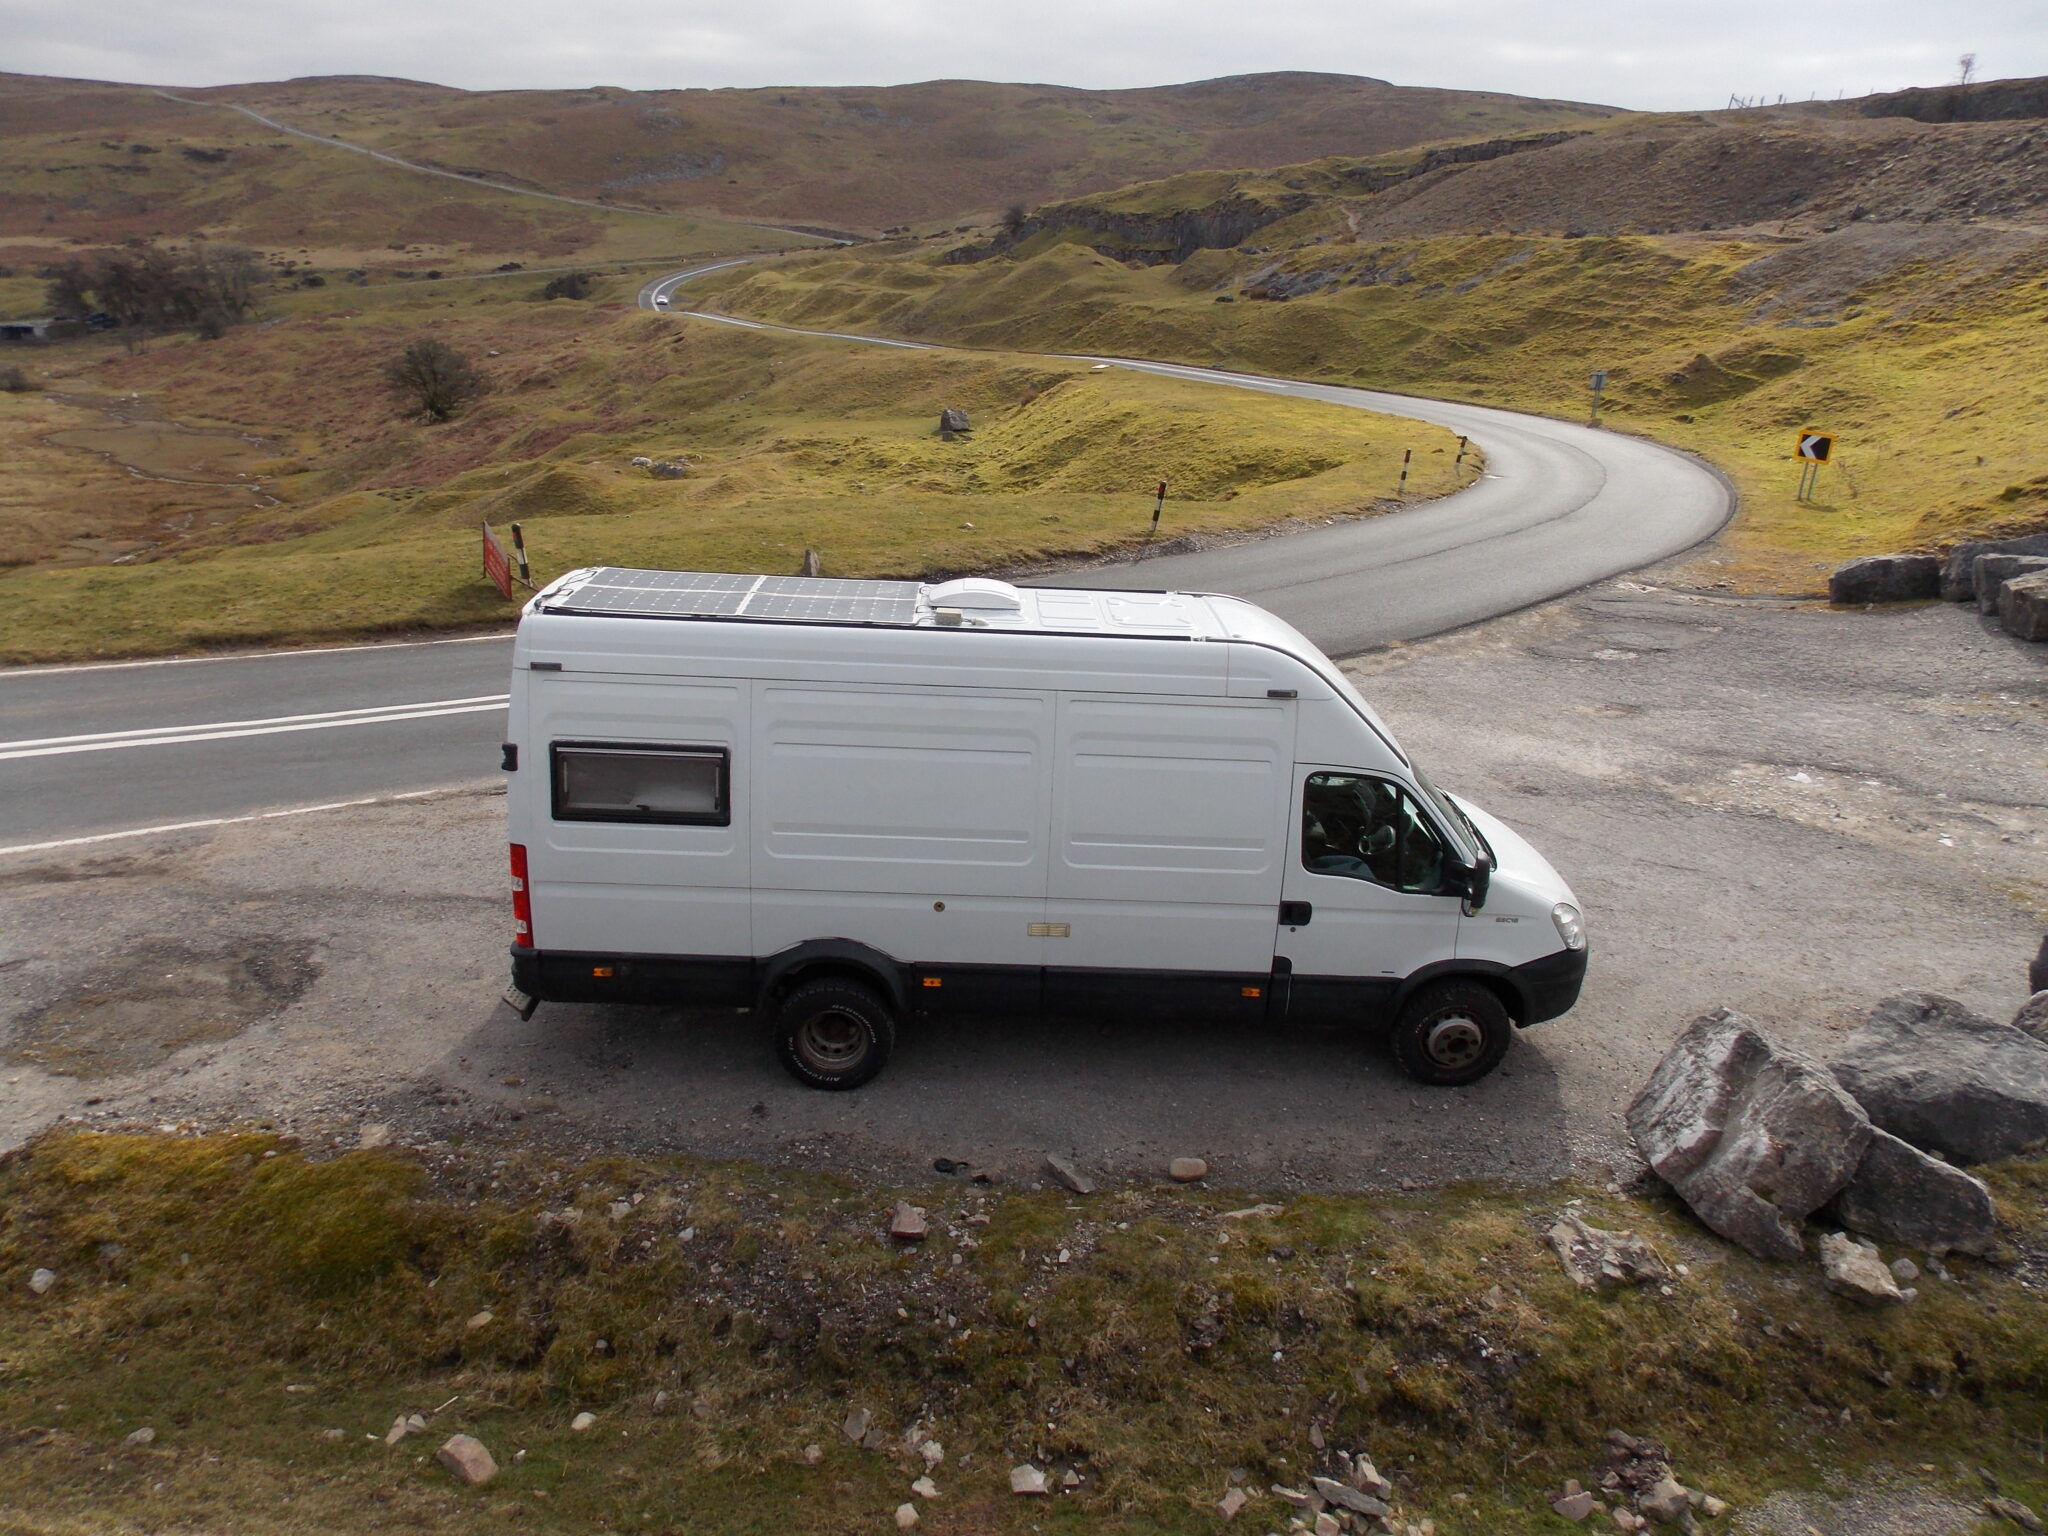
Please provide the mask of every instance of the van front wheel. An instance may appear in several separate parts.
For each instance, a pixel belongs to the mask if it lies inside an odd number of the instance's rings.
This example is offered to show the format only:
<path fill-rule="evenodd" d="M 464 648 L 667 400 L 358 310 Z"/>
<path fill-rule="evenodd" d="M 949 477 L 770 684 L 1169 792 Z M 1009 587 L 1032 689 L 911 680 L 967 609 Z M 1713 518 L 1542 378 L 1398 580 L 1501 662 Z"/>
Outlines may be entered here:
<path fill-rule="evenodd" d="M 789 1073 L 805 1085 L 824 1090 L 848 1090 L 865 1084 L 883 1069 L 894 1047 L 895 1019 L 885 1002 L 870 988 L 850 980 L 828 978 L 798 986 L 783 999 L 774 1017 L 775 1044 L 778 1056 Z"/>
<path fill-rule="evenodd" d="M 1497 994 L 1485 984 L 1470 980 L 1448 979 L 1423 986 L 1405 1005 L 1393 1029 L 1392 1044 L 1397 1061 L 1414 1080 L 1433 1086 L 1461 1086 L 1475 1082 L 1492 1072 L 1505 1055 L 1513 1036 L 1513 1022 Z"/>

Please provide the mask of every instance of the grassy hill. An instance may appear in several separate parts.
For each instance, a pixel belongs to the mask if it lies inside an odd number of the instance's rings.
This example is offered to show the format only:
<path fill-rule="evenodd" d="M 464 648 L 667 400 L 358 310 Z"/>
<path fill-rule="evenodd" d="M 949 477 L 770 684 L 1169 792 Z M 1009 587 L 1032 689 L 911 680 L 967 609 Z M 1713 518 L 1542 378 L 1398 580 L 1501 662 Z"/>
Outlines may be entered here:
<path fill-rule="evenodd" d="M 288 293 L 269 321 L 206 343 L 178 335 L 130 357 L 113 336 L 21 354 L 44 388 L 0 396 L 0 524 L 10 569 L 0 575 L 0 661 L 78 658 L 502 622 L 512 610 L 477 574 L 478 523 L 522 521 L 539 579 L 591 562 L 794 572 L 807 546 L 821 551 L 828 575 L 933 576 L 1136 545 L 1147 537 L 1155 482 L 1171 482 L 1164 537 L 1371 513 L 1393 504 L 1403 449 L 1417 452 L 1411 495 L 1440 495 L 1478 472 L 1441 428 L 1310 403 L 1239 397 L 1202 386 L 1013 355 L 936 355 L 753 332 L 637 312 L 628 302 L 637 278 L 608 276 L 590 302 L 540 300 L 541 278 L 465 280 Z M 494 387 L 476 408 L 445 426 L 404 419 L 380 380 L 383 364 L 417 335 L 435 336 L 475 359 Z M 970 412 L 973 436 L 944 443 L 934 427 L 948 405 Z M 656 480 L 634 457 L 685 462 L 685 478 Z"/>
<path fill-rule="evenodd" d="M 252 108 L 289 125 L 433 165 L 628 206 L 871 232 L 1090 191 L 1190 169 L 1284 163 L 1329 154 L 1371 154 L 1427 142 L 1607 119 L 1614 109 L 1488 93 L 1412 88 L 1341 75 L 1283 72 L 1140 90 L 1090 91 L 1058 86 L 947 80 L 892 87 L 468 92 L 417 82 L 356 77 L 303 79 L 179 94 Z M 158 112 L 137 88 L 7 78 L 8 124 L 38 124 L 44 111 L 78 122 L 90 102 L 116 92 L 164 132 Z"/>
<path fill-rule="evenodd" d="M 731 222 L 568 205 L 427 175 L 276 131 L 222 106 L 174 101 L 143 88 L 0 75 L 0 315 L 43 314 L 38 267 L 85 246 L 152 238 L 180 241 L 199 237 L 245 243 L 323 271 L 484 270 L 512 259 L 527 264 L 609 262 L 803 246 L 805 238 Z"/>
<path fill-rule="evenodd" d="M 1938 544 L 1967 531 L 2048 522 L 2048 453 L 2038 430 L 2048 395 L 2048 122 L 1925 123 L 1844 113 L 1725 113 L 1618 122 L 1584 133 L 1503 140 L 1464 160 L 1424 151 L 1314 162 L 1253 174 L 1197 174 L 1038 207 L 1020 229 L 800 258 L 737 270 L 709 281 L 706 302 L 761 318 L 987 346 L 1159 356 L 1580 416 L 1591 370 L 1608 369 L 1607 424 L 1701 451 L 1735 475 L 1745 508 L 1717 550 L 1718 580 L 1811 592 L 1825 566 L 1855 553 Z M 1796 502 L 1792 440 L 1807 425 L 1835 430 L 1842 446 L 1813 503 Z"/>

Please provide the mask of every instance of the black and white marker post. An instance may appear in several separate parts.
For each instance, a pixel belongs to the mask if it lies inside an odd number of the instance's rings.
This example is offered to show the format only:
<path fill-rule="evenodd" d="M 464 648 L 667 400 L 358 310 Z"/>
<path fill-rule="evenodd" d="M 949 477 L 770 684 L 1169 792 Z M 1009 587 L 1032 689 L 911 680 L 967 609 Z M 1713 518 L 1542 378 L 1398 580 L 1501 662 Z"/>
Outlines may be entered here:
<path fill-rule="evenodd" d="M 1591 405 L 1589 417 L 1589 426 L 1597 427 L 1602 397 L 1608 378 L 1608 371 L 1603 369 L 1594 371 L 1591 376 Z"/>

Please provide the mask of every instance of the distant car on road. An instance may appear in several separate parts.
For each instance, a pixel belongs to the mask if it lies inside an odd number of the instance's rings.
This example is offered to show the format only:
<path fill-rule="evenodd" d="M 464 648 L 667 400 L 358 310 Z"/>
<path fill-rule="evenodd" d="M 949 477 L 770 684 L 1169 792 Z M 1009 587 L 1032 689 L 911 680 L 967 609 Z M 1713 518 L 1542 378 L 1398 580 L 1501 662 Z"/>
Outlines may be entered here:
<path fill-rule="evenodd" d="M 669 298 L 665 295 L 656 295 L 652 301 L 654 307 L 661 308 L 665 308 L 669 307 Z"/>

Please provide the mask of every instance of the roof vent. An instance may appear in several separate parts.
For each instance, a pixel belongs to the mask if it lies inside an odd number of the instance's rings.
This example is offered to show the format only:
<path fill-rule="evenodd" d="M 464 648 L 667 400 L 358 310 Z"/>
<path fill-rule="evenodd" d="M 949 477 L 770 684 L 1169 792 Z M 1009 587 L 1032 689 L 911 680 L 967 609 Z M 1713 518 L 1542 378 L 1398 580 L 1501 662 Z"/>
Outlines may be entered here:
<path fill-rule="evenodd" d="M 927 601 L 935 608 L 941 607 L 982 612 L 1021 612 L 1024 598 L 1017 588 L 1003 581 L 981 577 L 965 577 L 926 587 L 924 593 Z"/>

